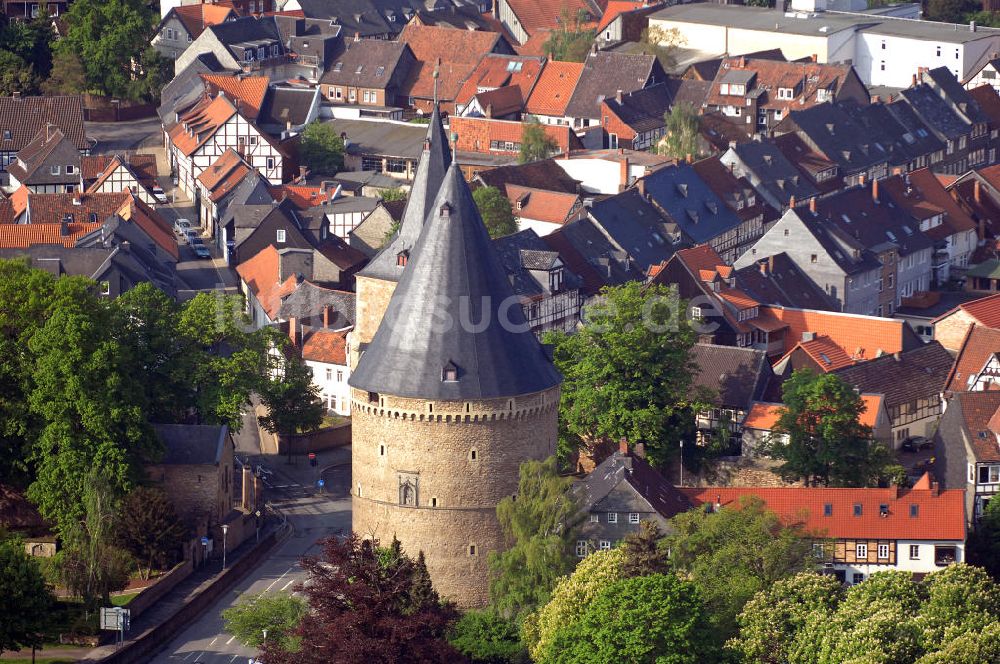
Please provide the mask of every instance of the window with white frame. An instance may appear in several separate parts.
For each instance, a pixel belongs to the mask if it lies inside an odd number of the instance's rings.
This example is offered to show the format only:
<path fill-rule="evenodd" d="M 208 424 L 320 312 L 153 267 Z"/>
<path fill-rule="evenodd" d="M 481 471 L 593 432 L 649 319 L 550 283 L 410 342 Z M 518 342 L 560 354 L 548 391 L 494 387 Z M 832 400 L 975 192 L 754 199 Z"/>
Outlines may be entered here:
<path fill-rule="evenodd" d="M 276 242 L 281 243 L 286 242 L 286 229 L 277 229 L 276 234 Z"/>
<path fill-rule="evenodd" d="M 996 484 L 1000 483 L 1000 465 L 984 465 L 979 467 L 979 484 Z"/>
<path fill-rule="evenodd" d="M 59 175 L 60 173 L 60 166 L 58 165 L 51 165 L 50 168 L 50 174 L 55 175 Z"/>
<path fill-rule="evenodd" d="M 328 381 L 332 380 L 332 369 L 328 368 L 325 370 L 326 376 L 326 380 Z"/>
<path fill-rule="evenodd" d="M 852 576 L 852 584 L 855 585 L 862 583 L 864 580 L 864 574 L 859 572 L 855 572 Z"/>
<path fill-rule="evenodd" d="M 598 523 L 599 521 L 599 515 L 597 514 L 591 514 L 590 517 L 590 522 L 593 523 Z"/>
<path fill-rule="evenodd" d="M 856 557 L 866 559 L 868 555 L 868 545 L 865 543 L 856 543 Z"/>
<path fill-rule="evenodd" d="M 607 522 L 610 524 L 616 524 L 618 519 L 618 517 L 617 513 L 613 512 L 609 512 L 608 514 L 607 512 Z"/>
<path fill-rule="evenodd" d="M 611 546 L 611 542 L 608 540 L 600 540 L 599 543 L 599 549 L 603 551 L 606 550 L 610 550 Z"/>
<path fill-rule="evenodd" d="M 575 549 L 575 553 L 577 557 L 582 558 L 586 556 L 588 551 L 588 545 L 586 540 L 578 540 Z"/>
<path fill-rule="evenodd" d="M 336 373 L 336 381 L 339 382 L 343 382 L 343 371 L 341 370 L 337 370 Z"/>
<path fill-rule="evenodd" d="M 630 513 L 629 516 L 629 523 L 632 524 L 638 524 L 640 521 L 640 515 L 637 513 Z"/>
<path fill-rule="evenodd" d="M 877 555 L 879 560 L 885 560 L 889 558 L 889 554 L 890 548 L 888 544 L 879 544 L 877 548 Z"/>
<path fill-rule="evenodd" d="M 909 545 L 909 557 L 911 560 L 915 560 L 919 559 L 919 549 L 920 549 L 919 545 Z"/>

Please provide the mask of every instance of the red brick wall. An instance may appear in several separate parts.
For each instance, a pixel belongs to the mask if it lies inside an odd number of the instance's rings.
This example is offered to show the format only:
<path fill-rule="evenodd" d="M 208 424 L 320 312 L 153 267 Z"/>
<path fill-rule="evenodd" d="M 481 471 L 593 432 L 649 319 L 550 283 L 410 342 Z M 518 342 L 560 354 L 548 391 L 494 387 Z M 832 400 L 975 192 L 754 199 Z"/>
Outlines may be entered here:
<path fill-rule="evenodd" d="M 609 107 L 605 102 L 602 102 L 601 109 L 602 125 L 606 134 L 616 134 L 618 137 L 618 146 L 624 148 L 632 148 L 632 142 L 636 135 L 635 131 L 618 117 Z"/>

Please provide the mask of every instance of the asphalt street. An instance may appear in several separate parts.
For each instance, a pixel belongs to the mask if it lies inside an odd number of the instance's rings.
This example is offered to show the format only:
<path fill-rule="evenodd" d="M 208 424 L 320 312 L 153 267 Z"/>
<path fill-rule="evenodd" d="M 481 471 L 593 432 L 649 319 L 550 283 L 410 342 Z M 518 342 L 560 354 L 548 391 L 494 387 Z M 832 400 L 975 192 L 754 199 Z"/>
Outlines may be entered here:
<path fill-rule="evenodd" d="M 298 459 L 296 465 L 287 465 L 284 459 L 272 456 L 266 457 L 249 453 L 260 449 L 253 441 L 256 436 L 256 423 L 251 412 L 245 417 L 243 430 L 237 435 L 237 453 L 254 465 L 261 464 L 268 470 L 269 503 L 286 515 L 293 528 L 292 534 L 280 545 L 230 593 L 224 596 L 201 617 L 180 634 L 152 661 L 156 664 L 174 664 L 178 662 L 210 664 L 246 664 L 257 652 L 225 631 L 220 612 L 236 603 L 241 597 L 262 592 L 290 592 L 296 583 L 305 579 L 298 562 L 302 556 L 318 554 L 318 540 L 348 532 L 351 525 L 350 498 L 350 449 L 346 448 L 321 454 L 321 464 L 312 469 L 303 459 Z M 314 478 L 322 477 L 326 487 L 318 490 Z"/>

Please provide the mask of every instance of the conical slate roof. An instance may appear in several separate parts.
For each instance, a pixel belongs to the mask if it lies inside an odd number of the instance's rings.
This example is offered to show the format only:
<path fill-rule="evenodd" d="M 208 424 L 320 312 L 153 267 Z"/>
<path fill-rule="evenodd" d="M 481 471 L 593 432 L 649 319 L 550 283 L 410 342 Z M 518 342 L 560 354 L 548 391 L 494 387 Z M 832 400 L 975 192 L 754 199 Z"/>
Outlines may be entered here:
<path fill-rule="evenodd" d="M 381 250 L 359 274 L 366 277 L 398 282 L 404 270 L 397 259 L 400 252 L 411 252 L 419 236 L 430 208 L 438 192 L 439 187 L 451 162 L 451 153 L 438 108 L 434 109 L 428 129 L 423 152 L 416 171 L 398 233 L 385 248 Z"/>
<path fill-rule="evenodd" d="M 508 397 L 541 391 L 559 384 L 562 379 L 526 323 L 518 298 L 514 294 L 460 169 L 454 163 L 449 169 L 401 279 L 391 299 L 379 329 L 361 357 L 349 381 L 353 387 L 372 392 L 427 399 L 450 400 Z"/>

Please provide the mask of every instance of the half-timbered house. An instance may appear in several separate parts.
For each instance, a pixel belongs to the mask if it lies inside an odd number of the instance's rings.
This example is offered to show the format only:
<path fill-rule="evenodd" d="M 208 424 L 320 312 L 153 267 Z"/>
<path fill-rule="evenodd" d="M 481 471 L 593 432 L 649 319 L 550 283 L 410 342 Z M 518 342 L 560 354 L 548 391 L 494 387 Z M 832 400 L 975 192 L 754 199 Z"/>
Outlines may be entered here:
<path fill-rule="evenodd" d="M 108 156 L 83 157 L 83 164 L 81 170 L 81 178 L 87 193 L 116 193 L 128 191 L 134 192 L 146 205 L 154 205 L 157 201 L 150 190 L 155 184 L 156 169 L 155 155 L 132 155 L 128 157 L 120 155 Z M 103 165 L 96 178 L 88 181 L 91 169 Z"/>

